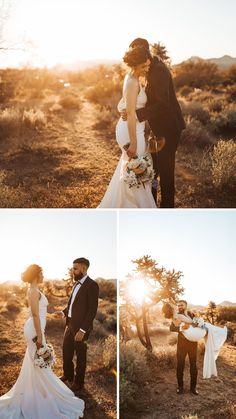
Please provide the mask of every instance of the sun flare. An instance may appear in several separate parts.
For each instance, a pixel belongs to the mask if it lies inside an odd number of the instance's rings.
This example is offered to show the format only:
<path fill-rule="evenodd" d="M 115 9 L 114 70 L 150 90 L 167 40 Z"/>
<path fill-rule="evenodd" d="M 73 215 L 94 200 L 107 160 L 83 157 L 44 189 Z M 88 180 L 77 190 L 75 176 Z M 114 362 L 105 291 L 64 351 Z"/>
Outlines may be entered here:
<path fill-rule="evenodd" d="M 145 300 L 148 295 L 149 289 L 148 291 L 148 287 L 144 279 L 134 279 L 130 281 L 128 285 L 128 293 L 131 300 L 138 304 L 142 304 Z"/>

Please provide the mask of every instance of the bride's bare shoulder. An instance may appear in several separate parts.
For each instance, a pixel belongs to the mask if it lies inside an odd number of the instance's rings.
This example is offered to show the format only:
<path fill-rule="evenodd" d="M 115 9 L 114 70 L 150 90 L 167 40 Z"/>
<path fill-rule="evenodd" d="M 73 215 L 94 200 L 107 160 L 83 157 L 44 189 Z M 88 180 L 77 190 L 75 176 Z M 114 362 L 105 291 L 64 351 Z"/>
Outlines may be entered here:
<path fill-rule="evenodd" d="M 40 299 L 40 295 L 41 297 L 39 290 L 35 288 L 31 288 L 33 289 L 29 289 L 27 292 L 27 297 L 30 299 Z"/>

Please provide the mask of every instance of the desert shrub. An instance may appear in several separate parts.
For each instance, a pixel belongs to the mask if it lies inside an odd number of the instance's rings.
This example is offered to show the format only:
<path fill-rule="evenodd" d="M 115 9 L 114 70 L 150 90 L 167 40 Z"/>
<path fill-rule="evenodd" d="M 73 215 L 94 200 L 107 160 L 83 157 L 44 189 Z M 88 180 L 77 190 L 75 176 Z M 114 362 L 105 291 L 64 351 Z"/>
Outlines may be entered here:
<path fill-rule="evenodd" d="M 1 75 L 0 77 L 0 103 L 6 103 L 15 96 L 15 91 L 16 87 L 14 83 L 15 82 L 8 81 L 8 82 L 1 80 Z"/>
<path fill-rule="evenodd" d="M 138 390 L 139 386 L 143 386 L 143 383 L 149 378 L 150 372 L 148 368 L 146 358 L 145 351 L 140 345 L 130 341 L 126 343 L 122 342 L 120 344 L 120 405 L 122 409 L 133 405 L 133 399 L 137 390 Z"/>
<path fill-rule="evenodd" d="M 236 99 L 236 85 L 228 87 L 227 86 L 226 93 L 226 97 L 229 102 L 235 103 Z"/>
<path fill-rule="evenodd" d="M 235 85 L 236 83 L 236 65 L 234 65 L 230 66 L 226 71 L 225 69 L 224 75 L 225 81 L 226 81 L 228 85 Z"/>
<path fill-rule="evenodd" d="M 199 88 L 210 86 L 214 86 L 219 84 L 221 77 L 217 65 L 213 63 L 209 63 L 204 60 L 199 59 L 195 61 L 191 60 L 186 61 L 180 64 L 175 67 L 175 74 L 174 81 L 175 85 L 178 89 L 184 86 L 194 87 Z"/>
<path fill-rule="evenodd" d="M 154 356 L 156 361 L 161 368 L 164 368 L 175 367 L 176 363 L 176 348 L 173 346 L 156 346 L 153 351 L 152 356 Z"/>
<path fill-rule="evenodd" d="M 112 300 L 116 300 L 117 292 L 116 286 L 114 282 L 112 281 L 101 279 L 99 278 L 96 282 L 98 283 L 99 287 L 99 298 L 103 299 Z"/>
<path fill-rule="evenodd" d="M 235 181 L 236 175 L 236 143 L 232 140 L 229 141 L 219 140 L 216 145 L 215 145 L 211 154 L 212 170 L 212 177 L 213 185 L 217 188 L 221 188 L 224 186 L 230 186 Z"/>
<path fill-rule="evenodd" d="M 96 315 L 96 319 L 101 323 L 105 323 L 104 322 L 106 318 L 105 312 L 104 314 L 103 312 L 98 310 Z"/>
<path fill-rule="evenodd" d="M 19 302 L 17 301 L 11 300 L 7 302 L 6 307 L 9 312 L 19 313 L 21 311 L 21 307 Z"/>
<path fill-rule="evenodd" d="M 233 307 L 229 306 L 223 307 L 218 306 L 217 309 L 217 322 L 224 321 L 229 321 L 231 322 L 236 321 L 236 307 L 232 306 Z"/>
<path fill-rule="evenodd" d="M 116 369 L 117 355 L 117 341 L 116 336 L 111 335 L 104 341 L 102 345 L 103 349 L 102 358 L 103 356 L 103 363 L 106 368 L 111 369 Z"/>
<path fill-rule="evenodd" d="M 177 343 L 178 336 L 177 333 L 175 334 L 172 333 L 169 338 L 168 341 L 168 345 L 172 345 L 171 346 L 178 344 Z"/>
<path fill-rule="evenodd" d="M 28 128 L 41 128 L 45 126 L 47 122 L 44 112 L 39 109 L 38 110 L 30 109 L 29 111 L 25 110 L 24 109 L 22 121 L 24 125 Z"/>
<path fill-rule="evenodd" d="M 105 130 L 109 128 L 114 129 L 116 128 L 114 126 L 119 116 L 118 112 L 116 108 L 106 109 L 108 108 L 102 108 L 100 107 L 97 112 L 97 121 L 93 126 L 94 129 L 101 130 Z"/>
<path fill-rule="evenodd" d="M 208 108 L 210 112 L 217 113 L 221 112 L 226 107 L 227 103 L 225 100 L 217 98 L 211 98 L 208 103 Z"/>
<path fill-rule="evenodd" d="M 218 133 L 223 133 L 236 132 L 236 108 L 234 107 L 230 107 L 226 109 L 225 109 L 220 113 L 216 113 L 211 116 L 209 126 L 213 132 Z"/>
<path fill-rule="evenodd" d="M 189 96 L 189 95 L 193 90 L 194 89 L 188 86 L 183 86 L 179 89 L 178 93 L 179 95 L 184 97 Z"/>
<path fill-rule="evenodd" d="M 117 329 L 117 321 L 115 317 L 112 317 L 106 320 L 104 325 L 106 328 L 108 330 L 114 333 L 116 333 Z"/>
<path fill-rule="evenodd" d="M 192 93 L 189 94 L 188 100 L 190 101 L 194 101 L 206 104 L 216 96 L 209 90 L 203 90 L 198 88 L 194 88 L 192 92 Z"/>
<path fill-rule="evenodd" d="M 63 107 L 65 109 L 80 110 L 82 105 L 81 106 L 81 101 L 76 97 L 72 95 L 67 95 L 59 99 L 59 105 Z"/>
<path fill-rule="evenodd" d="M 199 121 L 205 126 L 210 119 L 210 115 L 209 112 L 205 109 L 203 107 L 200 102 L 185 102 L 183 107 L 183 104 L 182 106 L 183 114 L 187 116 L 193 117 L 195 119 Z"/>
<path fill-rule="evenodd" d="M 211 145 L 215 142 L 212 136 L 207 129 L 203 126 L 201 122 L 197 120 L 190 117 L 187 120 L 186 128 L 182 131 L 181 138 L 181 143 L 186 146 L 191 148 L 193 146 L 203 147 Z"/>
<path fill-rule="evenodd" d="M 20 112 L 18 109 L 8 108 L 7 108 L 1 111 L 0 112 L 0 139 L 4 139 L 10 136 L 18 135 L 20 130 L 21 124 L 21 119 L 22 117 Z"/>
<path fill-rule="evenodd" d="M 91 339 L 94 340 L 104 339 L 108 337 L 109 336 L 109 332 L 106 330 L 105 326 L 100 323 L 99 321 L 95 319 L 94 323 L 94 327 L 91 335 Z"/>

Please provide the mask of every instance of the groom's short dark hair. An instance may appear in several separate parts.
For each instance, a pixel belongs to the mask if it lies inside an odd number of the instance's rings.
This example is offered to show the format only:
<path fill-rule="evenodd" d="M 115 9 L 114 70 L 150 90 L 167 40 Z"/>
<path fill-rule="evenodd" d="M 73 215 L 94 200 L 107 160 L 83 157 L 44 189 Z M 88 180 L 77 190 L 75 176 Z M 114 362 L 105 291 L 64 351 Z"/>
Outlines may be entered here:
<path fill-rule="evenodd" d="M 141 46 L 149 50 L 149 44 L 147 40 L 142 38 L 138 38 L 134 39 L 130 44 L 129 47 L 132 48 L 138 47 Z"/>
<path fill-rule="evenodd" d="M 80 263 L 86 265 L 89 269 L 90 264 L 89 260 L 83 257 L 81 257 L 76 259 L 72 262 L 75 263 Z"/>
<path fill-rule="evenodd" d="M 188 305 L 187 301 L 185 300 L 179 300 L 178 303 L 186 303 L 184 304 Z"/>

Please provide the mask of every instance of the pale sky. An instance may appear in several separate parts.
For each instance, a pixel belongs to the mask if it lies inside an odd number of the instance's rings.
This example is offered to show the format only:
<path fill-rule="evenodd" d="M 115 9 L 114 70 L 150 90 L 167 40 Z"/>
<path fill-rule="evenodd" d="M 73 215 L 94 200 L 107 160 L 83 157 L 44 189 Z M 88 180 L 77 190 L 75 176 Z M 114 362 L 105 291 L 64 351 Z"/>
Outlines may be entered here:
<path fill-rule="evenodd" d="M 27 63 L 43 66 L 52 66 L 58 63 L 69 63 L 81 60 L 100 59 L 121 59 L 129 44 L 135 37 L 144 37 L 151 43 L 160 41 L 165 44 L 174 63 L 180 62 L 194 55 L 206 58 L 219 57 L 226 54 L 236 57 L 236 27 L 235 23 L 236 11 L 236 0 L 115 0 L 5 0 L 5 4 L 14 2 L 11 19 L 5 27 L 5 39 L 15 41 L 23 36 L 37 44 L 38 50 L 32 55 L 16 52 L 0 54 L 0 66 L 9 65 L 22 65 Z"/>
<path fill-rule="evenodd" d="M 93 278 L 102 277 L 106 279 L 115 278 L 117 270 L 116 261 L 116 211 L 72 210 L 22 210 L 13 210 L 0 210 L 0 253 L 1 257 L 0 270 L 0 282 L 11 280 L 15 281 L 20 280 L 20 275 L 29 264 L 36 263 L 43 267 L 46 279 L 64 278 L 68 267 L 72 266 L 73 260 L 78 257 L 85 257 L 89 259 L 91 264 L 88 273 Z"/>
<path fill-rule="evenodd" d="M 184 297 L 189 303 L 206 305 L 210 299 L 219 304 L 225 300 L 236 302 L 236 264 L 235 260 L 236 250 L 236 210 L 169 210 L 161 211 L 121 211 L 119 217 L 119 252 L 118 263 L 119 269 L 118 274 L 119 278 L 124 278 L 128 272 L 132 272 L 134 266 L 130 261 L 148 254 L 162 266 L 168 269 L 182 270 L 184 276 L 181 282 L 185 289 Z"/>

